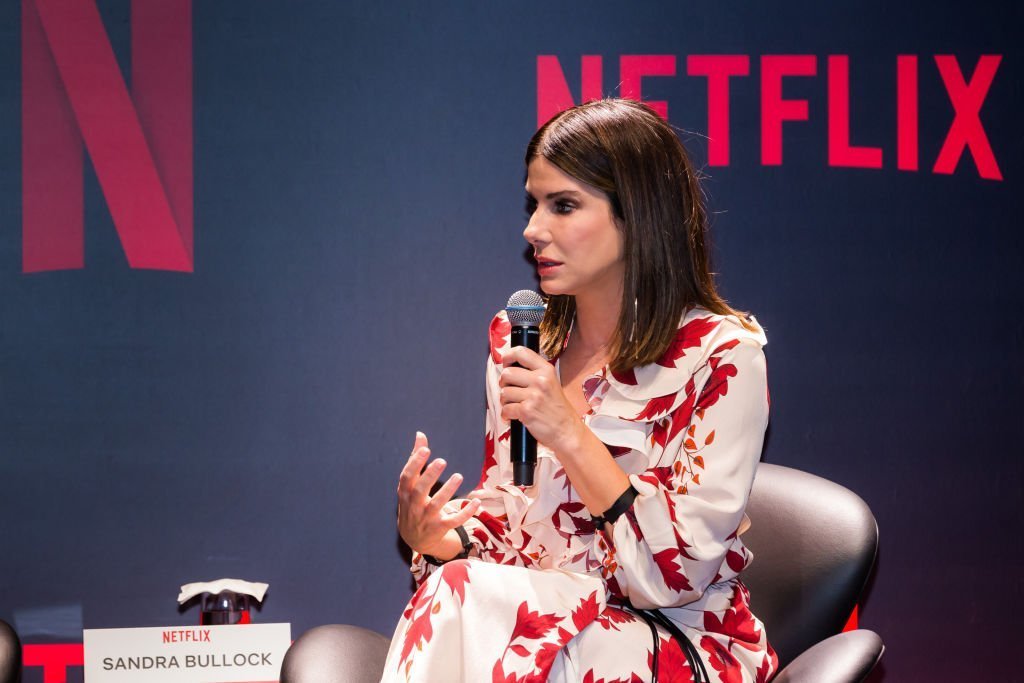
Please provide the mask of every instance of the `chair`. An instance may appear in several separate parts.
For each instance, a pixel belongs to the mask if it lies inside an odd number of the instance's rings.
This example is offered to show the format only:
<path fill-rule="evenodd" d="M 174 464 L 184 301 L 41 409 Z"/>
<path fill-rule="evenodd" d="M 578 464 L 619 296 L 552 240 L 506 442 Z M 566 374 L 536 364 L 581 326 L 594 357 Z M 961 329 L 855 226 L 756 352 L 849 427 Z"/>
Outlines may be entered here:
<path fill-rule="evenodd" d="M 783 683 L 814 681 L 818 683 L 845 683 L 865 680 L 885 650 L 878 635 L 866 629 L 840 633 L 869 577 L 877 552 L 878 528 L 869 507 L 858 496 L 842 486 L 812 474 L 763 462 L 758 469 L 747 510 L 753 524 L 742 538 L 754 555 L 754 561 L 741 577 L 751 592 L 751 610 L 764 622 L 769 640 L 778 653 L 781 670 L 772 681 Z"/>
<path fill-rule="evenodd" d="M 390 639 L 378 633 L 364 628 L 347 625 L 327 625 L 314 628 L 304 634 L 292 644 L 286 654 L 282 664 L 280 683 L 379 683 L 382 676 Z"/>
<path fill-rule="evenodd" d="M 20 640 L 12 627 L 4 621 L 0 619 L 0 683 L 17 683 L 21 680 L 22 662 L 22 653 Z"/>
<path fill-rule="evenodd" d="M 885 650 L 878 635 L 866 629 L 840 633 L 871 572 L 877 548 L 877 525 L 865 502 L 842 486 L 811 474 L 782 466 L 764 463 L 759 466 L 747 510 L 753 525 L 742 537 L 756 557 L 742 578 L 751 591 L 752 611 L 762 620 L 780 659 L 780 670 L 773 683 L 853 683 L 865 680 Z M 286 655 L 280 683 L 377 683 L 382 673 L 389 639 L 356 626 L 317 626 L 296 640 Z"/>

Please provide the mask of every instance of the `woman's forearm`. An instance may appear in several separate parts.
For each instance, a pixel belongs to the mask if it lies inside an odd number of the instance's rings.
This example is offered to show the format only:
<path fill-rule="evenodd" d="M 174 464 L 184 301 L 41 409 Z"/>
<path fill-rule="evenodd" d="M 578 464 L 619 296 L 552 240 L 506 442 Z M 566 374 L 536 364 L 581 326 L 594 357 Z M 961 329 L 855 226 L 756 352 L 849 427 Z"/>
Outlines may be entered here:
<path fill-rule="evenodd" d="M 592 515 L 596 516 L 603 515 L 631 485 L 627 475 L 615 461 L 608 449 L 583 422 L 578 422 L 553 449 L 573 486 Z"/>

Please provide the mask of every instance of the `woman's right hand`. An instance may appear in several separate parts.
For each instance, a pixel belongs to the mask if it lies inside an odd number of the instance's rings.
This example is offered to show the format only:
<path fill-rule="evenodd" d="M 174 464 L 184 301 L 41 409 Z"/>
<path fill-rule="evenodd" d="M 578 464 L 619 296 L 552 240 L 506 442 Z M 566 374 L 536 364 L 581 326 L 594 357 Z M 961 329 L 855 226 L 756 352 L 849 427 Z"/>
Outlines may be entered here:
<path fill-rule="evenodd" d="M 442 559 L 450 559 L 461 552 L 462 546 L 455 528 L 463 524 L 478 510 L 481 501 L 473 499 L 459 511 L 453 514 L 444 513 L 443 507 L 451 498 L 462 481 L 462 476 L 456 472 L 432 497 L 430 491 L 447 465 L 443 459 L 436 459 L 423 469 L 430 455 L 427 438 L 423 433 L 417 432 L 412 453 L 400 475 L 398 487 L 398 526 L 401 537 L 415 551 Z"/>

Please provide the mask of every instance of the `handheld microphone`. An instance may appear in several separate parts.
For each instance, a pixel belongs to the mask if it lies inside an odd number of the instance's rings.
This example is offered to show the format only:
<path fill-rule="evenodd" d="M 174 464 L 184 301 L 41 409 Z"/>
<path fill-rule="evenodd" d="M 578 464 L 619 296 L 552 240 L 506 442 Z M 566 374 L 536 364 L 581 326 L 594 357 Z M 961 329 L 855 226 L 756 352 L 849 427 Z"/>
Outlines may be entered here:
<path fill-rule="evenodd" d="M 539 325 L 544 315 L 545 308 L 542 297 L 532 290 L 521 290 L 514 293 L 508 300 L 506 311 L 511 327 L 511 346 L 524 346 L 539 353 L 540 343 Z M 511 433 L 510 444 L 514 486 L 533 486 L 537 456 L 537 441 L 519 420 L 512 420 L 511 425 Z"/>

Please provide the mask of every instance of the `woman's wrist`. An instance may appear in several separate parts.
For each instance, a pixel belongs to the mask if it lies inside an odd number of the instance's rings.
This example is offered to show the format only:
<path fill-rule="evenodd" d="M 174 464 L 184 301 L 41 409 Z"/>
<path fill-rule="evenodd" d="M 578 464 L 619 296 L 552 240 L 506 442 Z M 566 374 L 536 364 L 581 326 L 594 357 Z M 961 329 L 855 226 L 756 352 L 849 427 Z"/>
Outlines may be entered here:
<path fill-rule="evenodd" d="M 585 448 L 585 444 L 588 437 L 596 439 L 582 420 L 572 420 L 565 429 L 560 430 L 561 437 L 558 442 L 550 446 L 563 464 L 568 460 L 578 460 Z"/>
<path fill-rule="evenodd" d="M 440 561 L 446 561 L 452 559 L 464 551 L 462 541 L 455 529 L 450 529 L 445 534 L 438 542 L 421 548 L 416 549 L 421 555 L 433 557 Z"/>

